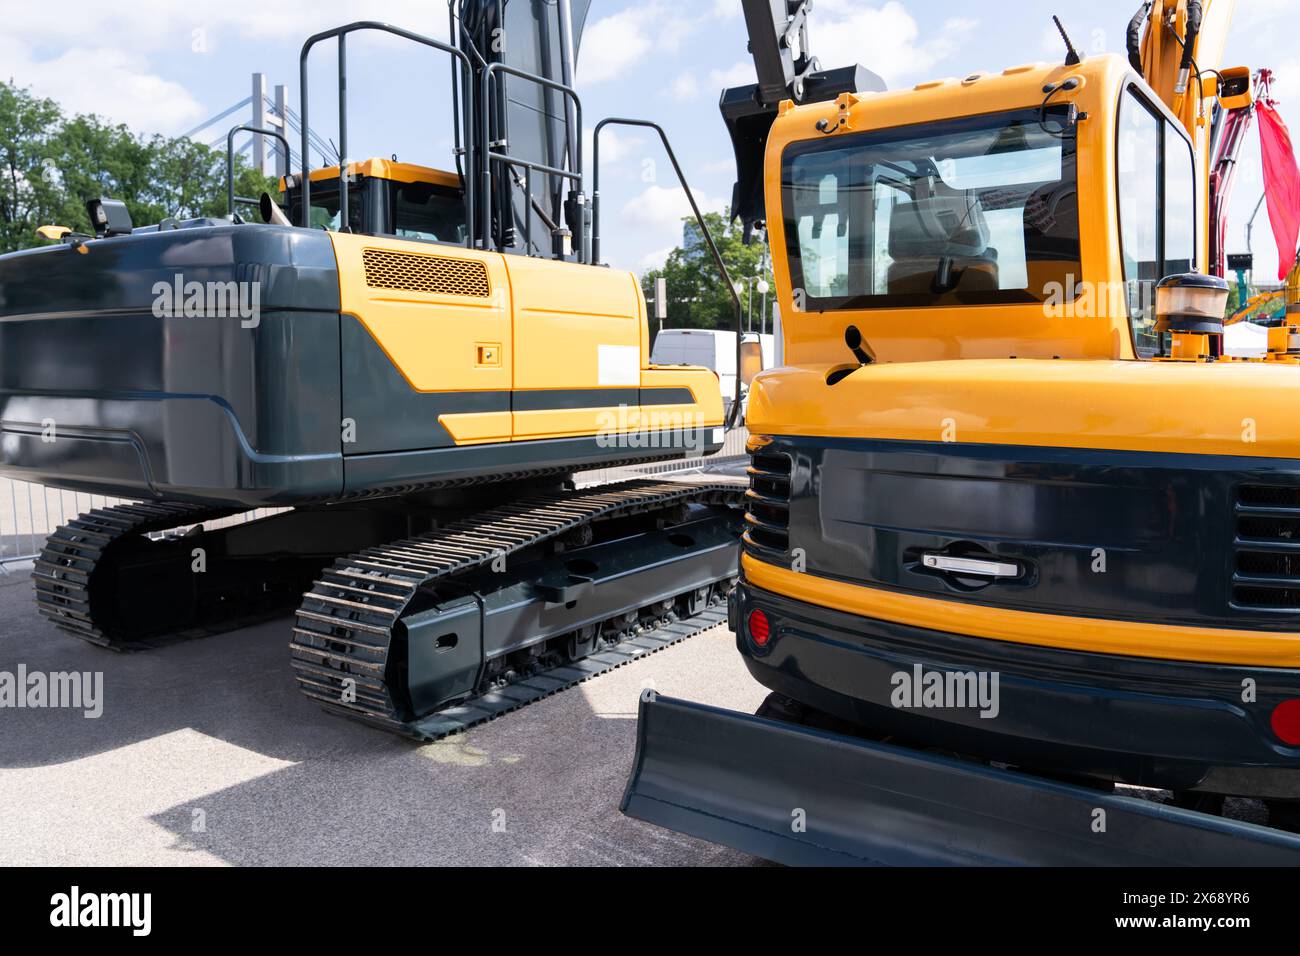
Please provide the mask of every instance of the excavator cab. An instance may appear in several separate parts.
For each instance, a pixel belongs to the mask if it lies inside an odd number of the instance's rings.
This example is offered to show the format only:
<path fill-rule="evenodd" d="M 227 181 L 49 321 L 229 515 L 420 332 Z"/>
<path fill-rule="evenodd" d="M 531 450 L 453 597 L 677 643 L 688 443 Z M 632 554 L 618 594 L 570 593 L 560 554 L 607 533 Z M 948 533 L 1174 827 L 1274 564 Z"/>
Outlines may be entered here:
<path fill-rule="evenodd" d="M 306 221 L 314 228 L 376 236 L 388 236 L 464 245 L 468 234 L 464 189 L 459 174 L 407 163 L 374 158 L 349 164 L 349 210 L 346 226 L 340 212 L 339 166 L 312 170 L 311 211 Z M 302 192 L 296 176 L 285 176 L 280 181 L 286 213 L 291 223 L 303 223 Z"/>

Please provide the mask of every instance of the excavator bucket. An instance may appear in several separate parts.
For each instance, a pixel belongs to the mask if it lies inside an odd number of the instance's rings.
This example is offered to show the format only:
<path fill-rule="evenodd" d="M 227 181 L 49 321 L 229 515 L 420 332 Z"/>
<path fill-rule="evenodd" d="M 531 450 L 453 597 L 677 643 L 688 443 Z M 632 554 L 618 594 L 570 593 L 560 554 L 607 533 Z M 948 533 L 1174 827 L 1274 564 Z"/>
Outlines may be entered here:
<path fill-rule="evenodd" d="M 1300 865 L 1300 836 L 1127 796 L 1115 795 L 959 760 L 645 693 L 640 702 L 636 758 L 620 809 L 629 816 L 777 862 L 794 865 L 1036 865 L 1189 866 Z"/>

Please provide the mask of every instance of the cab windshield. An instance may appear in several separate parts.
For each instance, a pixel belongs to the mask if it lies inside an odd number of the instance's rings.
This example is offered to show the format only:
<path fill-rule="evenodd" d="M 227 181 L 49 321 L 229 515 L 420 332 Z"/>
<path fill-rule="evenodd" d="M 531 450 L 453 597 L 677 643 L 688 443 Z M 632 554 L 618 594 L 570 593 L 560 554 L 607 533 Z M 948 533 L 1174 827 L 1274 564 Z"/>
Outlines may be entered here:
<path fill-rule="evenodd" d="M 418 182 L 407 183 L 363 176 L 350 182 L 348 193 L 350 232 L 463 245 L 466 237 L 465 204 L 461 190 L 447 186 Z M 334 178 L 312 182 L 310 227 L 338 231 L 341 223 L 338 179 Z M 287 214 L 295 225 L 302 222 L 302 189 L 296 188 L 289 192 Z"/>
<path fill-rule="evenodd" d="M 1028 110 L 795 143 L 784 152 L 782 172 L 785 232 L 794 288 L 806 311 L 1043 302 L 1054 295 L 1069 299 L 1080 276 L 1075 143 L 1073 131 L 1062 112 Z"/>

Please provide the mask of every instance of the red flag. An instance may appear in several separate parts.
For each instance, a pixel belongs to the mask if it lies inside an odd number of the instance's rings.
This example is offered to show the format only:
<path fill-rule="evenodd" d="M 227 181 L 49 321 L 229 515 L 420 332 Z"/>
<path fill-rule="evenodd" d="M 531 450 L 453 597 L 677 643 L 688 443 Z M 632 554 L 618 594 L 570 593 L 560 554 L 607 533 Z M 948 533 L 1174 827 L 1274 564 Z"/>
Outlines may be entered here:
<path fill-rule="evenodd" d="M 1289 132 L 1271 100 L 1262 100 L 1257 105 L 1263 163 L 1265 190 L 1270 221 L 1279 250 L 1279 280 L 1286 279 L 1296 260 L 1297 243 L 1300 239 L 1300 174 Z"/>

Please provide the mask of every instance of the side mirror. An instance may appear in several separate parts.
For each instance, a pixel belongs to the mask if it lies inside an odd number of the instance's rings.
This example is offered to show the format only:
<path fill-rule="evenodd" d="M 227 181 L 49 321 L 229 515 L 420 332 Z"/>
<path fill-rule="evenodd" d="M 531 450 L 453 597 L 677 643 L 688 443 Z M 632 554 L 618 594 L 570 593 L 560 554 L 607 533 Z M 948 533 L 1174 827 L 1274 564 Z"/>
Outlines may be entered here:
<path fill-rule="evenodd" d="M 1253 78 L 1249 67 L 1236 67 L 1219 70 L 1219 79 L 1216 94 L 1219 105 L 1225 110 L 1249 108 L 1254 103 Z"/>
<path fill-rule="evenodd" d="M 763 360 L 761 346 L 761 342 L 757 340 L 750 340 L 741 342 L 740 369 L 740 375 L 743 386 L 748 387 L 756 376 L 763 370 Z"/>

